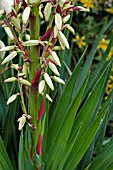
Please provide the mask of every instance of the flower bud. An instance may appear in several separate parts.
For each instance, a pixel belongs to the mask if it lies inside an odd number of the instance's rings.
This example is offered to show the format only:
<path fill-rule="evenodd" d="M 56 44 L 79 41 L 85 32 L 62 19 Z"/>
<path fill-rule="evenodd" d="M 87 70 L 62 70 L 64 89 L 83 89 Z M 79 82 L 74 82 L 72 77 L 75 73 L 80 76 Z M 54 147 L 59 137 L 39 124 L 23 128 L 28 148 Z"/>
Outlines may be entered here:
<path fill-rule="evenodd" d="M 79 11 L 90 12 L 90 10 L 81 6 L 75 6 L 80 9 L 79 10 Z"/>
<path fill-rule="evenodd" d="M 59 3 L 62 8 L 64 4 L 67 0 L 60 0 Z"/>
<path fill-rule="evenodd" d="M 12 52 L 3 60 L 2 64 L 4 64 L 8 62 L 14 58 L 17 54 L 17 53 L 18 52 L 14 51 Z"/>
<path fill-rule="evenodd" d="M 39 44 L 39 40 L 30 40 L 22 43 L 24 44 L 22 45 L 27 46 L 37 46 Z"/>
<path fill-rule="evenodd" d="M 29 42 L 30 38 L 30 35 L 29 34 L 25 34 L 26 41 L 27 39 Z"/>
<path fill-rule="evenodd" d="M 13 82 L 17 80 L 17 78 L 15 77 L 11 77 L 7 79 L 3 82 Z"/>
<path fill-rule="evenodd" d="M 22 130 L 23 127 L 26 121 L 26 117 L 24 116 L 20 117 L 17 121 L 19 122 L 19 128 L 17 129 Z"/>
<path fill-rule="evenodd" d="M 26 73 L 18 73 L 18 77 L 21 77 L 26 76 Z"/>
<path fill-rule="evenodd" d="M 32 4 L 37 4 L 41 1 L 39 0 L 25 0 L 25 2 L 29 4 L 29 3 Z"/>
<path fill-rule="evenodd" d="M 52 4 L 51 3 L 47 3 L 44 9 L 44 16 L 46 21 L 48 22 L 50 17 L 52 8 Z"/>
<path fill-rule="evenodd" d="M 63 11 L 64 10 L 72 6 L 73 7 L 70 3 L 66 3 L 63 7 Z"/>
<path fill-rule="evenodd" d="M 3 15 L 5 11 L 2 9 L 0 11 L 0 17 Z"/>
<path fill-rule="evenodd" d="M 54 27 L 54 38 L 56 38 L 58 34 L 58 30 L 56 24 Z"/>
<path fill-rule="evenodd" d="M 60 46 L 62 50 L 65 50 L 65 47 L 63 43 L 59 40 Z"/>
<path fill-rule="evenodd" d="M 11 40 L 14 40 L 14 37 L 9 27 L 4 27 L 5 31 Z"/>
<path fill-rule="evenodd" d="M 58 30 L 61 30 L 62 26 L 62 19 L 60 14 L 58 13 L 56 13 L 55 16 L 55 23 L 57 27 Z"/>
<path fill-rule="evenodd" d="M 31 83 L 28 81 L 24 79 L 20 78 L 20 83 L 28 86 L 31 86 Z"/>
<path fill-rule="evenodd" d="M 18 71 L 19 65 L 17 64 L 12 64 L 12 67 L 16 70 Z"/>
<path fill-rule="evenodd" d="M 69 31 L 73 33 L 74 36 L 75 34 L 75 32 L 73 28 L 68 24 L 65 25 L 65 26 Z"/>
<path fill-rule="evenodd" d="M 53 60 L 54 60 L 57 65 L 58 63 L 58 66 L 62 66 L 61 65 L 60 61 L 55 51 L 52 51 L 51 54 L 53 58 Z"/>
<path fill-rule="evenodd" d="M 65 23 L 70 19 L 70 15 L 69 14 L 63 18 L 63 23 Z"/>
<path fill-rule="evenodd" d="M 58 50 L 62 50 L 61 46 L 54 46 L 53 50 L 60 51 Z"/>
<path fill-rule="evenodd" d="M 5 45 L 0 39 L 0 49 L 4 48 L 5 46 Z M 3 59 L 5 55 L 5 52 L 0 52 L 0 58 Z"/>
<path fill-rule="evenodd" d="M 14 94 L 8 99 L 7 104 L 8 105 L 14 101 L 17 97 L 17 94 Z"/>
<path fill-rule="evenodd" d="M 14 49 L 14 46 L 7 46 L 2 48 L 1 47 L 0 52 L 4 52 L 9 51 Z"/>
<path fill-rule="evenodd" d="M 45 84 L 45 80 L 41 80 L 39 84 L 39 94 L 43 94 L 42 93 L 44 90 Z"/>
<path fill-rule="evenodd" d="M 11 10 L 11 6 L 14 4 L 14 0 L 9 0 L 11 1 L 5 0 L 0 0 L 0 8 L 5 10 L 7 14 L 11 12 L 12 8 Z"/>
<path fill-rule="evenodd" d="M 65 82 L 60 78 L 56 76 L 53 76 L 53 79 L 57 82 L 65 85 Z"/>
<path fill-rule="evenodd" d="M 53 63 L 49 62 L 49 68 L 58 76 L 60 76 L 60 73 L 59 73 L 57 68 Z"/>
<path fill-rule="evenodd" d="M 64 34 L 60 31 L 59 30 L 58 37 L 59 39 L 64 46 L 68 49 L 69 49 L 69 44 Z"/>
<path fill-rule="evenodd" d="M 30 12 L 30 7 L 26 7 L 22 15 L 22 20 L 24 24 L 26 24 L 29 18 Z"/>
<path fill-rule="evenodd" d="M 44 73 L 44 78 L 46 82 L 52 91 L 53 89 L 54 91 L 54 87 L 51 79 L 47 73 Z"/>
<path fill-rule="evenodd" d="M 14 26 L 19 30 L 21 30 L 20 23 L 20 22 L 19 18 L 12 17 L 11 21 Z"/>
<path fill-rule="evenodd" d="M 51 98 L 48 94 L 46 94 L 46 98 L 51 102 L 53 102 Z"/>

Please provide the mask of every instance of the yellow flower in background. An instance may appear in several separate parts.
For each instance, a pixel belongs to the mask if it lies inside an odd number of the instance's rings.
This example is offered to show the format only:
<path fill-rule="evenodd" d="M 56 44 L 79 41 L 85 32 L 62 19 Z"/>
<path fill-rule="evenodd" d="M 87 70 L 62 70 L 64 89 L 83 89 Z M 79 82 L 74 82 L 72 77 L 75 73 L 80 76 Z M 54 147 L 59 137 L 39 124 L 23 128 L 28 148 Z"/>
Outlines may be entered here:
<path fill-rule="evenodd" d="M 106 100 L 108 96 L 111 92 L 113 88 L 113 74 L 112 76 L 113 73 L 113 72 L 112 72 L 109 79 L 107 84 L 106 89 L 105 91 L 107 96 L 105 98 Z"/>
<path fill-rule="evenodd" d="M 104 52 L 106 50 L 108 45 L 105 39 L 103 39 L 105 38 L 101 39 L 100 43 L 98 45 L 98 49 L 102 49 Z"/>
<path fill-rule="evenodd" d="M 108 42 L 110 41 L 103 39 L 105 38 L 101 39 L 101 40 L 98 46 L 98 49 L 102 49 L 104 52 L 107 48 L 108 46 Z M 112 48 L 109 53 L 107 59 L 106 57 L 106 61 L 109 61 L 113 55 L 113 48 Z"/>
<path fill-rule="evenodd" d="M 73 38 L 73 42 L 77 43 L 75 44 L 78 45 L 79 48 L 81 48 L 87 44 L 84 42 L 85 38 L 85 36 L 80 37 L 79 35 L 76 35 L 74 39 Z"/>
<path fill-rule="evenodd" d="M 112 48 L 109 53 L 108 58 L 107 56 L 106 61 L 108 61 L 112 58 L 113 54 L 113 48 Z"/>
<path fill-rule="evenodd" d="M 94 0 L 79 0 L 82 4 L 83 2 L 83 6 L 90 10 L 90 8 L 93 8 L 94 6 Z"/>
<path fill-rule="evenodd" d="M 106 11 L 111 14 L 113 14 L 113 8 L 107 8 Z"/>

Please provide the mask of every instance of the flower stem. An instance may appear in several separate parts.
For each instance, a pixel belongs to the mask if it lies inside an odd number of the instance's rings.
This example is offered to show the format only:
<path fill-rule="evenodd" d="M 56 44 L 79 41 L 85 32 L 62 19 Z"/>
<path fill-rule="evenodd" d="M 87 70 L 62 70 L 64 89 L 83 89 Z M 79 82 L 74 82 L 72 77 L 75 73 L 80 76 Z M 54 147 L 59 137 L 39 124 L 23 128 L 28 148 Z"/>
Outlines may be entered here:
<path fill-rule="evenodd" d="M 38 92 L 37 88 L 35 88 L 35 89 L 31 87 L 29 90 L 29 100 L 30 110 L 30 114 L 32 117 L 32 123 L 36 128 L 36 130 L 31 130 L 32 136 L 33 145 L 32 143 L 33 156 L 33 158 L 36 150 L 36 148 L 40 132 L 41 126 L 40 122 L 37 121 L 37 114 L 39 109 Z M 34 5 L 32 8 L 31 12 L 30 23 L 30 39 L 34 40 L 38 40 L 39 39 L 40 27 L 39 10 L 37 6 L 38 5 Z M 29 79 L 31 83 L 35 75 L 37 68 L 39 64 L 39 47 L 37 46 L 32 46 L 34 47 L 30 47 L 30 56 L 31 62 L 29 66 Z"/>

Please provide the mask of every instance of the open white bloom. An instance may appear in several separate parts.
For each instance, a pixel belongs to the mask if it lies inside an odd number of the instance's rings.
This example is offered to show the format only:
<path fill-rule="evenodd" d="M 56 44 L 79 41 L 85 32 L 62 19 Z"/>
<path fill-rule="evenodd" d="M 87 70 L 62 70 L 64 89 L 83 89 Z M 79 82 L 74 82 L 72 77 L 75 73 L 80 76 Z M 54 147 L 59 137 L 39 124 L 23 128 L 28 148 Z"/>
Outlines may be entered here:
<path fill-rule="evenodd" d="M 7 14 L 11 12 L 11 7 L 14 3 L 14 0 L 0 0 L 0 9 L 4 9 L 5 10 Z"/>
<path fill-rule="evenodd" d="M 19 128 L 17 129 L 22 130 L 22 128 L 23 128 L 26 121 L 26 118 L 23 114 L 22 117 L 21 117 L 17 120 L 19 123 Z"/>

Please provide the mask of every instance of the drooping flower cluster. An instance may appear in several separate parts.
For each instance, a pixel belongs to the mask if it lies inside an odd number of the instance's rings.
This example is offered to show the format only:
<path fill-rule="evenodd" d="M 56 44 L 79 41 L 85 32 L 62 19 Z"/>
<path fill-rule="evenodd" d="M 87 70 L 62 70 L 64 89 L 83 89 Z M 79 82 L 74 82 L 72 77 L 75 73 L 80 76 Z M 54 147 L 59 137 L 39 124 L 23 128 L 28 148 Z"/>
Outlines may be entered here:
<path fill-rule="evenodd" d="M 4 9 L 0 10 L 0 16 L 3 16 L 2 24 L 7 34 L 11 41 L 11 46 L 3 47 L 0 52 L 9 51 L 9 55 L 2 61 L 2 65 L 5 64 L 7 68 L 9 64 L 10 66 L 10 61 L 17 57 L 21 54 L 23 58 L 23 65 L 19 66 L 19 64 L 12 64 L 11 67 L 17 71 L 17 77 L 11 77 L 5 80 L 5 82 L 11 82 L 15 81 L 19 84 L 20 93 L 14 94 L 8 99 L 7 104 L 9 104 L 14 101 L 19 94 L 21 96 L 23 113 L 27 115 L 27 110 L 25 106 L 23 92 L 23 85 L 28 91 L 28 86 L 34 89 L 38 89 L 38 93 L 43 96 L 47 98 L 48 100 L 52 102 L 51 98 L 47 92 L 47 86 L 52 90 L 54 90 L 54 85 L 53 81 L 63 84 L 66 84 L 60 77 L 60 75 L 58 67 L 61 67 L 60 56 L 57 55 L 57 51 L 61 50 L 65 50 L 66 47 L 69 51 L 69 43 L 66 37 L 63 33 L 64 29 L 68 29 L 71 33 L 75 34 L 74 29 L 67 23 L 70 18 L 70 13 L 75 10 L 86 11 L 90 11 L 80 6 L 73 6 L 72 1 L 68 0 L 60 0 L 56 1 L 52 0 L 51 1 L 47 0 L 26 0 L 22 2 L 16 0 L 13 7 L 11 11 L 8 15 Z M 36 40 L 30 38 L 29 29 L 29 18 L 33 16 L 32 11 L 32 6 L 37 5 L 39 12 L 40 18 L 42 21 L 47 23 L 47 27 L 44 34 Z M 30 47 L 34 47 L 33 46 L 38 48 L 39 50 L 42 49 L 41 55 L 39 57 L 40 62 L 38 64 L 36 73 L 33 78 L 32 82 L 29 82 L 29 66 L 32 62 L 32 59 L 30 57 Z M 26 120 L 26 116 L 21 116 L 23 117 L 18 120 L 22 126 L 19 126 L 19 130 L 21 130 Z M 41 118 L 43 113 L 40 113 Z M 40 112 L 42 112 L 41 109 L 40 105 Z M 51 69 L 51 73 L 49 73 L 50 71 Z"/>

